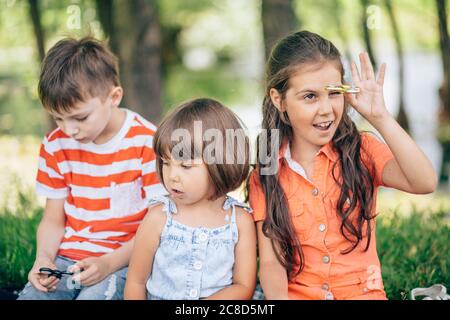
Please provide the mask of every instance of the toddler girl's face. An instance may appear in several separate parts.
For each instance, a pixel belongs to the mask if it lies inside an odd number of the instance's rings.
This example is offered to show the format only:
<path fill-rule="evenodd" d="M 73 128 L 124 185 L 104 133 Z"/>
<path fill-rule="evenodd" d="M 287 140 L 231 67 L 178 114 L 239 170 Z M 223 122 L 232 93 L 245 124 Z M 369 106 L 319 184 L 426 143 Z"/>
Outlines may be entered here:
<path fill-rule="evenodd" d="M 209 198 L 214 191 L 207 167 L 202 159 L 188 160 L 175 160 L 171 157 L 170 159 L 162 159 L 163 164 L 162 171 L 164 184 L 173 199 L 177 202 L 183 204 L 193 204 L 201 200 Z"/>
<path fill-rule="evenodd" d="M 324 88 L 330 85 L 342 85 L 342 75 L 335 63 L 329 62 L 325 63 L 302 67 L 289 78 L 289 88 L 286 92 L 284 100 L 280 98 L 275 89 L 271 89 L 271 96 L 273 101 L 279 99 L 280 111 L 286 111 L 293 129 L 295 139 L 304 145 L 307 144 L 315 148 L 319 148 L 328 143 L 332 138 L 341 120 L 344 110 L 344 96 L 341 92 L 335 91 L 329 91 Z"/>

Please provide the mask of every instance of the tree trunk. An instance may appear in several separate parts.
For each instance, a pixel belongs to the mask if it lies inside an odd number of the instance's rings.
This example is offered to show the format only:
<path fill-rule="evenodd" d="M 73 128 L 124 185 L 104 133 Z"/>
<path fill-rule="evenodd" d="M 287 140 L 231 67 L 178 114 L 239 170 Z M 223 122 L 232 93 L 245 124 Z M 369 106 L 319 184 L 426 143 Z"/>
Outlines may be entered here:
<path fill-rule="evenodd" d="M 399 65 L 399 110 L 397 116 L 397 120 L 402 127 L 407 131 L 411 130 L 410 129 L 409 124 L 405 108 L 404 99 L 404 89 L 405 85 L 404 78 L 404 57 L 402 41 L 396 18 L 394 9 L 392 5 L 392 0 L 385 0 L 384 2 L 389 18 L 394 36 L 396 48 L 397 57 Z"/>
<path fill-rule="evenodd" d="M 45 39 L 44 30 L 42 26 L 41 19 L 40 9 L 38 0 L 28 0 L 29 8 L 29 13 L 30 17 L 33 27 L 34 34 L 35 36 L 36 46 L 38 53 L 39 64 L 41 64 L 45 57 Z M 56 124 L 51 116 L 46 112 L 43 118 L 44 122 L 43 125 L 44 131 L 50 131 L 56 128 Z"/>
<path fill-rule="evenodd" d="M 99 20 L 103 30 L 105 34 L 109 41 L 109 45 L 112 51 L 118 56 L 118 47 L 117 40 L 115 35 L 114 20 L 114 9 L 113 0 L 95 0 Z"/>
<path fill-rule="evenodd" d="M 441 53 L 444 72 L 444 80 L 442 85 L 439 91 L 441 100 L 440 121 L 442 124 L 450 120 L 450 96 L 449 98 L 450 90 L 450 43 L 448 30 L 447 17 L 447 4 L 446 0 L 436 0 L 436 5 L 438 18 L 440 41 L 440 47 Z"/>
<path fill-rule="evenodd" d="M 367 51 L 369 55 L 371 61 L 374 67 L 374 69 L 377 69 L 377 63 L 372 46 L 372 41 L 370 31 L 367 25 L 367 20 L 368 18 L 367 13 L 367 9 L 369 5 L 369 0 L 360 0 L 362 9 L 362 19 L 361 23 L 362 25 L 363 37 Z"/>
<path fill-rule="evenodd" d="M 297 30 L 299 23 L 294 11 L 293 0 L 262 0 L 261 13 L 262 17 L 263 33 L 265 48 L 265 54 L 266 58 L 270 56 L 271 49 L 276 43 L 279 40 L 285 36 Z"/>
<path fill-rule="evenodd" d="M 29 12 L 34 31 L 37 49 L 38 51 L 39 61 L 42 62 L 45 56 L 44 39 L 44 33 L 41 22 L 39 4 L 37 0 L 28 0 L 29 6 Z"/>
<path fill-rule="evenodd" d="M 137 0 L 129 1 L 125 0 L 108 1 L 97 0 L 96 4 L 103 30 L 109 37 L 112 51 L 118 55 L 120 68 L 121 82 L 124 89 L 124 96 L 123 105 L 134 110 L 153 123 L 158 123 L 162 114 L 161 53 L 161 33 L 156 11 L 156 5 L 154 0 Z"/>

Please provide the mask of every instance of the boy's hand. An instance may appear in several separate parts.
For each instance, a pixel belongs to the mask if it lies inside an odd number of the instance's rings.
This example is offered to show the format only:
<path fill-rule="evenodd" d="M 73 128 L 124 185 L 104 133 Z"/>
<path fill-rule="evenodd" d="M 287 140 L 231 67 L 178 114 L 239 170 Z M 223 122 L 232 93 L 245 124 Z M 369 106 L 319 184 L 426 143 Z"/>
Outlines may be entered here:
<path fill-rule="evenodd" d="M 378 73 L 377 78 L 375 78 L 374 70 L 369 57 L 366 52 L 359 55 L 361 67 L 361 75 L 360 75 L 354 62 L 352 60 L 351 67 L 352 78 L 355 85 L 360 88 L 360 92 L 356 94 L 346 93 L 346 99 L 365 119 L 367 119 L 374 127 L 377 121 L 385 119 L 390 115 L 385 105 L 383 93 L 383 88 L 386 65 L 385 63 L 382 64 Z"/>
<path fill-rule="evenodd" d="M 69 271 L 74 272 L 75 270 L 79 270 L 84 269 L 83 271 L 74 275 L 72 279 L 77 283 L 79 283 L 83 286 L 90 286 L 95 284 L 101 281 L 108 276 L 111 272 L 108 264 L 104 258 L 100 257 L 90 257 L 83 260 L 78 261 L 77 263 L 69 268 Z"/>
<path fill-rule="evenodd" d="M 57 269 L 56 265 L 49 259 L 43 258 L 37 258 L 31 270 L 28 275 L 28 279 L 31 284 L 38 290 L 44 292 L 50 292 L 55 290 L 57 285 L 60 280 L 54 276 L 48 277 L 48 275 L 40 273 L 39 269 L 44 267 L 53 269 Z"/>

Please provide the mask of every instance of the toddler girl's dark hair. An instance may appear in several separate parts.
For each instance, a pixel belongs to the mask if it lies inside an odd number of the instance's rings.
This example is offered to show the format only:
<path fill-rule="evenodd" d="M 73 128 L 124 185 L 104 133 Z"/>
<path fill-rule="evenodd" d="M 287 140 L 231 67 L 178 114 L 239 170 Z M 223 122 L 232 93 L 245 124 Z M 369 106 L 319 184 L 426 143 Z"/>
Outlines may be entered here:
<path fill-rule="evenodd" d="M 156 168 L 160 181 L 164 184 L 162 172 L 162 159 L 170 159 L 175 153 L 175 158 L 184 160 L 186 156 L 190 159 L 201 158 L 206 164 L 209 175 L 214 186 L 214 193 L 210 200 L 216 199 L 236 189 L 247 179 L 249 171 L 249 140 L 239 119 L 231 110 L 213 99 L 202 98 L 185 102 L 168 114 L 162 121 L 154 137 L 153 146 L 156 156 Z M 178 134 L 173 137 L 173 133 L 184 133 L 182 137 Z M 189 155 L 183 154 L 183 152 L 189 153 Z"/>
<path fill-rule="evenodd" d="M 356 248 L 366 234 L 368 239 L 365 251 L 369 247 L 371 236 L 371 229 L 370 220 L 374 218 L 371 214 L 374 187 L 370 171 L 362 161 L 360 152 L 361 138 L 355 125 L 347 113 L 348 107 L 346 105 L 342 119 L 332 140 L 333 147 L 339 153 L 339 161 L 335 162 L 332 170 L 334 179 L 341 188 L 340 196 L 336 206 L 337 212 L 342 221 L 340 230 L 343 235 L 352 245 L 342 253 L 348 253 Z M 264 141 L 268 154 L 272 154 L 270 149 L 271 143 L 271 129 L 278 129 L 280 134 L 279 141 L 283 142 L 287 140 L 292 143 L 293 132 L 289 120 L 287 112 L 280 113 L 273 104 L 270 97 L 270 89 L 275 88 L 281 95 L 283 99 L 289 87 L 289 78 L 296 72 L 301 72 L 302 67 L 306 65 L 333 63 L 341 71 L 343 81 L 344 71 L 339 51 L 331 42 L 314 33 L 302 31 L 290 35 L 279 41 L 272 51 L 267 64 L 267 79 L 265 97 L 263 103 L 263 116 L 262 129 L 267 131 L 267 141 Z M 288 209 L 286 196 L 278 181 L 278 175 L 262 175 L 260 169 L 259 178 L 265 195 L 266 209 L 266 217 L 262 228 L 265 235 L 271 239 L 273 247 L 279 261 L 286 269 L 290 280 L 302 271 L 304 266 L 304 257 L 300 242 L 295 232 Z M 257 159 L 260 159 L 259 140 L 264 137 L 260 135 L 258 139 Z M 263 168 L 266 164 L 258 162 L 259 168 Z M 364 233 L 363 228 L 367 222 L 367 228 Z M 356 207 L 357 214 L 352 213 Z"/>

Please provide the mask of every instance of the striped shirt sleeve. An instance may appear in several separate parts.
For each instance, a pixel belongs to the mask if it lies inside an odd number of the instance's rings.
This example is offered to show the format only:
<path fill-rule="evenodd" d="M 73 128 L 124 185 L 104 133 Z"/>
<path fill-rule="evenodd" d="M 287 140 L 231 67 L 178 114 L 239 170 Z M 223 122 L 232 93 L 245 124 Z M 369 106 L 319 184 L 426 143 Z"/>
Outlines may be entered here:
<path fill-rule="evenodd" d="M 160 182 L 156 170 L 156 156 L 154 151 L 152 147 L 152 139 L 148 139 L 144 147 L 142 155 L 142 173 L 143 187 L 146 200 L 156 196 L 168 194 L 164 187 Z"/>
<path fill-rule="evenodd" d="M 45 137 L 41 145 L 40 150 L 38 164 L 38 171 L 36 181 L 36 191 L 39 196 L 43 196 L 49 199 L 63 199 L 67 197 L 69 193 L 69 190 L 63 176 L 58 167 L 56 159 L 53 152 L 50 151 L 50 143 L 47 137 Z"/>

